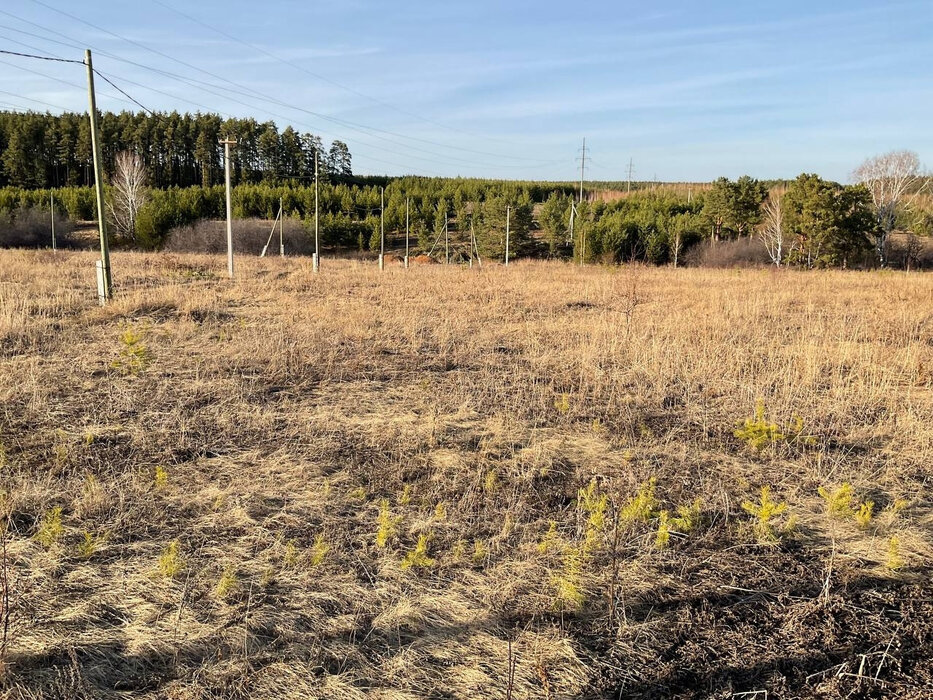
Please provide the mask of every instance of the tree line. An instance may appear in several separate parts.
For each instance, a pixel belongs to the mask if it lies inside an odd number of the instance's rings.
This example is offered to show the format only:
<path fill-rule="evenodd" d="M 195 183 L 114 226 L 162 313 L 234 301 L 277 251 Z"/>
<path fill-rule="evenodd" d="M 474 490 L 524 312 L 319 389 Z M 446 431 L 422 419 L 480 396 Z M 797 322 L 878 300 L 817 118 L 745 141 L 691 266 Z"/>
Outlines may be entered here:
<path fill-rule="evenodd" d="M 637 261 L 678 266 L 687 252 L 737 241 L 750 241 L 776 265 L 801 265 L 809 267 L 887 265 L 890 234 L 900 230 L 927 236 L 933 232 L 933 207 L 918 195 L 931 183 L 921 173 L 917 155 L 903 150 L 868 159 L 852 175 L 857 184 L 845 185 L 806 173 L 791 181 L 760 181 L 747 176 L 689 188 L 635 183 L 631 191 L 603 183 L 578 202 L 578 183 L 449 178 L 353 176 L 349 149 L 337 141 L 325 153 L 319 138 L 247 119 L 222 121 L 215 115 L 105 115 L 106 207 L 116 235 L 127 243 L 149 249 L 160 247 L 170 235 L 184 236 L 183 227 L 201 219 L 221 219 L 225 215 L 219 135 L 232 135 L 239 141 L 233 156 L 233 209 L 235 218 L 274 218 L 281 203 L 285 216 L 301 219 L 311 230 L 315 199 L 314 158 L 322 159 L 318 195 L 323 244 L 378 251 L 383 226 L 389 239 L 400 236 L 407 222 L 418 250 L 437 254 L 451 240 L 454 259 L 476 253 L 485 258 L 502 259 L 508 220 L 511 255 L 568 258 L 581 262 Z M 89 155 L 85 118 L 80 115 L 0 115 L 1 176 L 17 183 L 0 189 L 0 218 L 12 222 L 29 210 L 48 208 L 50 183 L 78 182 L 54 188 L 58 209 L 73 219 L 93 219 L 96 201 L 81 172 Z M 24 156 L 25 134 L 32 133 L 33 150 Z"/>
<path fill-rule="evenodd" d="M 348 178 L 352 176 L 352 156 L 346 144 L 336 140 L 327 147 L 317 135 L 298 132 L 289 125 L 280 131 L 274 122 L 258 122 L 254 119 L 224 119 L 216 114 L 181 114 L 177 112 L 135 113 L 125 111 L 120 113 L 102 112 L 99 119 L 104 174 L 108 181 L 114 176 L 118 153 L 129 151 L 138 155 L 147 171 L 150 186 L 157 188 L 201 186 L 206 187 L 224 183 L 223 149 L 218 142 L 223 137 L 234 138 L 238 143 L 233 148 L 233 183 L 274 183 L 313 178 L 316 156 L 322 172 L 329 178 Z M 86 113 L 66 113 L 59 115 L 2 111 L 0 115 L 0 185 L 27 188 L 60 188 L 70 186 L 93 186 L 94 178 L 89 121 Z"/>

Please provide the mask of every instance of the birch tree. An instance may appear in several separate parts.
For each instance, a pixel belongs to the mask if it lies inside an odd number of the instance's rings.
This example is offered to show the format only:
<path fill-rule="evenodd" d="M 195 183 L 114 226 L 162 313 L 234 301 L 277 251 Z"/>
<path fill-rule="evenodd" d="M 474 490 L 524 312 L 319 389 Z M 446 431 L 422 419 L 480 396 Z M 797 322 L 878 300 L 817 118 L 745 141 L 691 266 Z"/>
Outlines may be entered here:
<path fill-rule="evenodd" d="M 868 159 L 854 171 L 853 178 L 870 191 L 877 227 L 874 235 L 875 249 L 882 267 L 887 265 L 886 246 L 889 237 L 894 228 L 898 209 L 904 201 L 906 197 L 917 184 L 921 176 L 919 158 L 914 151 L 892 151 Z"/>
<path fill-rule="evenodd" d="M 783 189 L 777 188 L 770 192 L 763 206 L 761 222 L 758 228 L 758 237 L 763 242 L 771 260 L 779 268 L 789 253 L 787 242 L 788 238 L 785 231 L 783 201 L 784 193 Z"/>
<path fill-rule="evenodd" d="M 148 174 L 141 157 L 134 152 L 122 151 L 116 155 L 109 209 L 116 232 L 135 241 L 136 235 L 136 224 L 139 211 L 148 200 L 147 190 Z"/>

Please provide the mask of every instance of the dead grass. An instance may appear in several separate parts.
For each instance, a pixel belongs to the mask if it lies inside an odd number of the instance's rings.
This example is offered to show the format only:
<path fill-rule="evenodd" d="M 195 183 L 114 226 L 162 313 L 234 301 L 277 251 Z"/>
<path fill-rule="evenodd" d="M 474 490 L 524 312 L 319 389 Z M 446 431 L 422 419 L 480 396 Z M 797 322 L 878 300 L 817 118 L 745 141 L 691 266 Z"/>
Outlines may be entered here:
<path fill-rule="evenodd" d="M 11 635 L 0 684 L 1 698 L 424 698 L 721 697 L 767 689 L 775 697 L 923 697 L 933 692 L 930 468 L 933 437 L 933 276 L 893 273 L 578 268 L 546 262 L 468 270 L 435 265 L 380 273 L 373 264 L 327 261 L 317 277 L 306 259 L 238 259 L 239 282 L 226 281 L 219 257 L 117 253 L 113 261 L 118 296 L 106 309 L 95 306 L 93 258 L 90 254 L 0 251 L 0 485 L 10 513 Z M 658 519 L 621 523 L 617 514 L 652 476 L 661 511 L 702 501 L 700 521 L 690 533 L 672 532 L 666 549 L 655 547 Z M 876 510 L 867 528 L 829 515 L 817 489 L 846 483 Z M 759 543 L 743 501 L 757 499 L 763 485 L 786 506 L 775 543 Z M 783 437 L 754 450 L 733 434 L 760 399 Z M 140 335 L 148 360 L 137 373 L 115 369 L 126 330 Z M 609 501 L 604 524 L 596 528 L 575 499 L 592 480 Z M 48 547 L 33 537 L 47 511 L 62 507 L 64 534 Z M 561 610 L 555 597 L 560 576 L 578 586 L 583 606 Z M 399 522 L 386 547 L 375 544 L 382 499 Z M 431 565 L 400 567 L 424 535 Z M 587 540 L 579 575 L 568 574 L 568 554 Z M 180 561 L 168 576 L 159 562 L 174 541 Z M 563 548 L 539 546 L 553 522 Z M 904 565 L 888 567 L 893 536 Z M 90 532 L 95 551 L 80 553 Z"/>

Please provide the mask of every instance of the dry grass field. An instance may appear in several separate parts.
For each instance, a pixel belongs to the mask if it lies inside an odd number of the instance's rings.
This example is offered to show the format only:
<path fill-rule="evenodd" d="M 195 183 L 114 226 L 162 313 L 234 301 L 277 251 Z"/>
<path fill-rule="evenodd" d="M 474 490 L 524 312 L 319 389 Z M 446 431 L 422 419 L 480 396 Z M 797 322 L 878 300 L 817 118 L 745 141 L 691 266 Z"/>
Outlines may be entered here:
<path fill-rule="evenodd" d="M 113 261 L 118 296 L 104 309 L 96 304 L 92 254 L 2 251 L 0 260 L 0 466 L 9 627 L 4 637 L 0 698 L 315 698 L 341 700 L 438 698 L 933 698 L 933 460 L 933 276 L 902 273 L 682 270 L 531 263 L 473 269 L 424 266 L 409 270 L 327 260 L 316 277 L 307 259 L 238 259 L 238 281 L 225 280 L 220 257 L 117 253 Z"/>

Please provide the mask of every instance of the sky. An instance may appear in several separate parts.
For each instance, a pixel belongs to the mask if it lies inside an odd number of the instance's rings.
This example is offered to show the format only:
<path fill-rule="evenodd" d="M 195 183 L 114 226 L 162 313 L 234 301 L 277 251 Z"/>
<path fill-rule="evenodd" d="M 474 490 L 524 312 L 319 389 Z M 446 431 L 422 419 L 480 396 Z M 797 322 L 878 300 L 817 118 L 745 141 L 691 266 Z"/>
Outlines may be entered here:
<path fill-rule="evenodd" d="M 720 177 L 791 178 L 810 171 L 844 183 L 864 158 L 894 149 L 913 149 L 927 165 L 933 165 L 933 1 L 729 1 L 636 3 L 624 0 L 577 3 L 546 0 L 418 0 L 383 3 L 366 0 L 224 0 L 121 0 L 4 0 L 0 5 L 0 49 L 80 60 L 91 47 L 96 68 L 147 109 L 213 112 L 288 125 L 349 144 L 355 172 L 559 180 L 579 179 L 582 144 L 586 138 L 586 180 L 626 180 L 631 162 L 635 180 L 707 181 Z M 87 111 L 83 66 L 0 55 L 0 110 Z M 138 109 L 111 86 L 98 80 L 98 108 L 106 110 Z"/>

